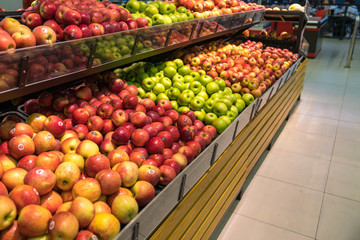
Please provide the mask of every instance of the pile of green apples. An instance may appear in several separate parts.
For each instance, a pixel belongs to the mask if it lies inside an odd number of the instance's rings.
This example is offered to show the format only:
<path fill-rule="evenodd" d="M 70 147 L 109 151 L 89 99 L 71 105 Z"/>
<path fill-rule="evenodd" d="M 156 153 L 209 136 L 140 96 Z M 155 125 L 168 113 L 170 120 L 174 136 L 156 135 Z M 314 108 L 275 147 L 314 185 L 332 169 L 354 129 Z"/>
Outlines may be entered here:
<path fill-rule="evenodd" d="M 175 4 L 170 2 L 157 1 L 153 2 L 147 4 L 146 2 L 134 0 L 129 0 L 126 5 L 126 9 L 130 12 L 133 19 L 135 20 L 140 17 L 146 18 L 149 22 L 149 26 L 156 25 L 166 24 L 194 19 L 194 15 L 188 10 L 183 6 L 177 8 Z"/>
<path fill-rule="evenodd" d="M 249 94 L 252 98 L 249 100 L 246 95 L 242 97 L 239 93 L 233 93 L 231 89 L 222 78 L 215 80 L 203 71 L 191 71 L 191 68 L 183 63 L 182 59 L 174 59 L 176 60 L 156 63 L 143 62 L 135 63 L 128 67 L 115 70 L 117 76 L 138 87 L 138 96 L 141 98 L 149 98 L 156 102 L 162 99 L 166 99 L 171 100 L 172 108 L 180 113 L 191 110 L 195 112 L 195 117 L 207 125 L 212 125 L 216 128 L 218 133 L 223 132 L 246 106 L 251 103 L 254 99 L 251 94 Z"/>

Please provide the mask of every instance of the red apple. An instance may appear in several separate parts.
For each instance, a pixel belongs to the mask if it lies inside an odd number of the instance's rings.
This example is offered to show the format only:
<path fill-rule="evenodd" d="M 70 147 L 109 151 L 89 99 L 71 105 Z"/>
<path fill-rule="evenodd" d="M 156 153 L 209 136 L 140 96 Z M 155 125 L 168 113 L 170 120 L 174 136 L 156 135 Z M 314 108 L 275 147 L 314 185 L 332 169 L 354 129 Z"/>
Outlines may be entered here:
<path fill-rule="evenodd" d="M 177 175 L 175 169 L 173 167 L 166 165 L 161 165 L 160 168 L 159 167 L 161 173 L 160 178 L 160 184 L 164 185 L 168 185 L 176 176 Z"/>
<path fill-rule="evenodd" d="M 37 26 L 33 31 L 33 33 L 36 39 L 36 43 L 39 45 L 44 44 L 48 44 L 55 43 L 56 41 L 56 34 L 52 28 L 45 26 Z"/>
<path fill-rule="evenodd" d="M 121 186 L 121 178 L 118 172 L 110 169 L 103 169 L 96 174 L 95 179 L 98 180 L 99 183 L 101 187 L 101 190 L 102 194 L 106 195 L 110 195 L 115 193 Z"/>
<path fill-rule="evenodd" d="M 48 229 L 48 225 L 50 220 L 52 216 L 50 212 L 50 211 L 43 207 L 38 205 L 28 205 L 23 208 L 19 215 L 18 220 L 18 227 L 20 234 L 21 234 L 28 237 L 33 237 L 42 235 L 47 233 Z"/>

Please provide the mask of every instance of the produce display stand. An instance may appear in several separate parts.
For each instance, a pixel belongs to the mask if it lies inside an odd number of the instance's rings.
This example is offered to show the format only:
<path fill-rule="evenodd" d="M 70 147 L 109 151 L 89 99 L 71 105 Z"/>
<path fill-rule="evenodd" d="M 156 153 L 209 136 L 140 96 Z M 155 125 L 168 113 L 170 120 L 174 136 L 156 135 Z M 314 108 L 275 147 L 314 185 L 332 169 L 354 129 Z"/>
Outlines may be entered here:
<path fill-rule="evenodd" d="M 297 40 L 296 38 L 295 45 L 293 51 L 300 53 L 304 56 L 306 56 L 306 53 L 303 45 L 304 41 L 303 37 L 305 29 L 305 27 L 309 19 L 310 6 L 307 0 L 306 3 L 304 7 L 304 11 L 279 11 L 267 10 L 263 18 L 264 21 L 270 21 L 275 22 L 275 24 L 278 22 L 284 22 L 296 24 L 298 26 L 298 30 L 296 34 Z M 284 43 L 279 43 L 282 44 Z"/>
<path fill-rule="evenodd" d="M 268 145 L 295 103 L 299 99 L 303 86 L 307 60 L 302 56 L 298 61 L 291 66 L 279 80 L 242 112 L 222 134 L 218 135 L 210 145 L 166 186 L 162 189 L 157 189 L 157 195 L 149 204 L 140 211 L 138 215 L 119 232 L 115 239 L 206 239 L 210 237 L 213 231 L 232 202 L 239 193 L 246 178 Z M 45 89 L 84 78 L 88 76 L 167 52 L 244 30 L 258 23 L 263 19 L 268 20 L 277 16 L 283 21 L 299 21 L 300 25 L 306 23 L 308 17 L 303 13 L 297 12 L 277 14 L 273 12 L 270 14 L 262 9 L 248 12 L 223 15 L 216 17 L 192 20 L 178 23 L 133 30 L 84 39 L 58 43 L 48 46 L 38 46 L 31 48 L 17 50 L 12 53 L 0 53 L 0 62 L 10 63 L 18 66 L 20 74 L 16 87 L 0 92 L 0 103 Z M 86 45 L 89 49 L 87 53 L 88 61 L 85 67 L 67 72 L 60 75 L 47 75 L 42 78 L 35 78 L 29 74 L 29 64 L 36 54 L 45 54 L 63 47 L 78 47 Z M 97 62 L 96 48 L 105 42 L 127 35 L 134 39 L 130 53 L 125 57 Z M 145 41 L 161 36 L 163 40 L 151 49 L 141 47 Z M 298 39 L 302 39 L 303 31 L 299 31 Z M 175 38 L 179 34 L 186 37 L 182 39 Z M 301 41 L 296 47 L 301 50 Z"/>
<path fill-rule="evenodd" d="M 278 90 L 263 107 L 240 132 L 233 140 L 230 145 L 212 165 L 210 160 L 211 152 L 218 151 L 213 147 L 217 144 L 224 143 L 223 138 L 232 138 L 235 126 L 230 126 L 222 136 L 215 142 L 203 153 L 207 158 L 207 165 L 211 166 L 173 211 L 149 239 L 208 239 L 232 202 L 239 193 L 247 177 L 262 154 L 267 147 L 294 105 L 299 98 L 303 87 L 307 60 L 304 60 L 292 75 L 282 85 L 280 81 L 278 86 L 274 85 Z M 198 171 L 193 169 L 195 164 L 191 164 L 187 169 L 191 170 L 191 174 Z M 200 160 L 196 159 L 196 164 L 200 165 Z M 175 181 L 179 185 L 182 181 Z"/>
<path fill-rule="evenodd" d="M 41 45 L 23 49 L 19 49 L 10 53 L 6 52 L 0 53 L 0 63 L 15 65 L 20 73 L 17 82 L 14 87 L 0 92 L 0 102 L 2 102 L 26 95 L 79 79 L 137 61 L 197 43 L 218 37 L 248 28 L 260 22 L 265 12 L 264 8 L 247 12 L 228 14 L 210 18 L 198 19 L 182 22 L 149 27 L 150 28 L 137 29 L 94 37 L 57 43 L 50 45 Z M 29 73 L 29 62 L 36 61 L 38 56 L 48 56 L 52 54 L 58 55 L 60 50 L 65 48 L 80 49 L 87 49 L 84 53 L 88 60 L 86 66 L 82 66 L 63 72 L 58 72 L 54 74 L 47 74 L 40 76 L 31 76 Z M 132 50 L 126 56 L 116 59 L 112 56 L 100 63 L 95 62 L 97 57 L 96 52 L 97 47 L 106 42 L 123 38 L 132 38 L 129 48 Z M 143 43 L 150 39 L 159 39 L 159 41 L 153 44 L 153 48 L 140 48 Z M 184 38 L 176 38 L 175 35 L 179 30 Z"/>

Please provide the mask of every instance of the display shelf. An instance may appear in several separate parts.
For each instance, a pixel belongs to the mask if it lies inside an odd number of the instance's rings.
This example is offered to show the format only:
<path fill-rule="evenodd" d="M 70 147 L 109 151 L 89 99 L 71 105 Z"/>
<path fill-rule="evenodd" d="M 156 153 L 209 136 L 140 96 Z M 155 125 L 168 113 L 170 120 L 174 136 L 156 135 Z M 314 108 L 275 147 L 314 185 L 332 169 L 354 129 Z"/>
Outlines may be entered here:
<path fill-rule="evenodd" d="M 179 205 L 186 194 L 192 191 L 197 184 L 218 161 L 223 158 L 224 152 L 228 151 L 229 147 L 233 145 L 235 140 L 241 132 L 248 128 L 250 123 L 261 113 L 262 109 L 269 105 L 269 104 L 282 88 L 284 84 L 290 81 L 299 65 L 304 59 L 300 58 L 296 63 L 292 65 L 284 75 L 269 89 L 265 93 L 261 98 L 257 99 L 240 113 L 239 115 L 223 133 L 217 136 L 211 144 L 195 159 L 182 171 L 178 175 L 171 183 L 161 190 L 151 202 L 139 212 L 137 216 L 121 230 L 116 239 L 141 239 L 147 239 L 156 228 L 158 228 L 171 211 L 177 211 Z"/>
<path fill-rule="evenodd" d="M 128 31 L 57 43 L 49 45 L 43 45 L 0 53 L 0 63 L 6 64 L 19 73 L 18 77 L 8 79 L 5 84 L 0 84 L 0 102 L 2 102 L 82 78 L 111 69 L 173 50 L 245 29 L 259 23 L 265 12 L 264 8 L 247 12 L 228 14 L 210 18 L 198 19 L 140 29 L 135 29 Z"/>
<path fill-rule="evenodd" d="M 306 59 L 302 64 L 279 89 L 269 101 L 246 126 L 212 166 L 205 173 L 179 204 L 152 235 L 149 239 L 208 239 L 230 205 L 238 194 L 246 178 L 257 161 L 270 142 L 282 123 L 288 115 L 292 107 L 299 97 L 303 87 L 306 65 Z"/>

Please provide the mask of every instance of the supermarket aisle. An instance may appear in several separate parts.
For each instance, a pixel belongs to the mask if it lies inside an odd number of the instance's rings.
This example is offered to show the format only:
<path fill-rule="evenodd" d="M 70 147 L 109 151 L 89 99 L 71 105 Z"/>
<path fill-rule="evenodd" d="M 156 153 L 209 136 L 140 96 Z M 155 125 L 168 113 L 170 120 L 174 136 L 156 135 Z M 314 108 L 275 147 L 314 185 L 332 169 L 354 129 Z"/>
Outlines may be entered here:
<path fill-rule="evenodd" d="M 212 239 L 231 240 L 308 240 L 312 239 L 325 240 L 360 240 L 360 88 L 360 52 L 359 41 L 354 54 L 354 58 L 351 69 L 344 69 L 347 54 L 349 41 L 340 41 L 336 39 L 324 39 L 322 53 L 315 59 L 308 62 L 305 84 L 301 99 L 271 150 L 264 156 L 264 160 L 247 188 L 240 202 L 236 201 L 228 211 L 228 221 L 222 225 L 223 229 L 213 234 Z"/>

